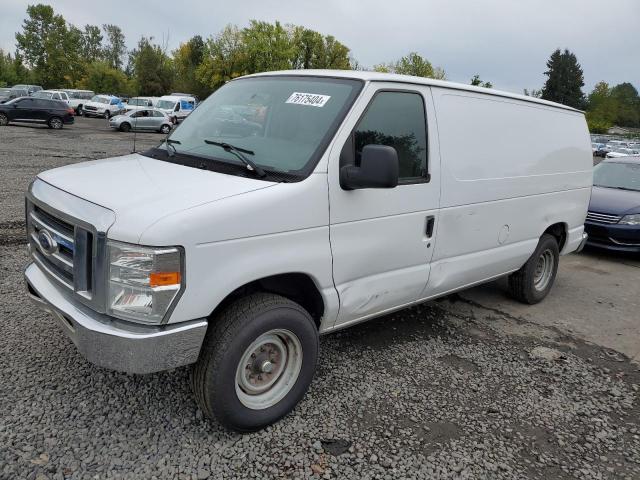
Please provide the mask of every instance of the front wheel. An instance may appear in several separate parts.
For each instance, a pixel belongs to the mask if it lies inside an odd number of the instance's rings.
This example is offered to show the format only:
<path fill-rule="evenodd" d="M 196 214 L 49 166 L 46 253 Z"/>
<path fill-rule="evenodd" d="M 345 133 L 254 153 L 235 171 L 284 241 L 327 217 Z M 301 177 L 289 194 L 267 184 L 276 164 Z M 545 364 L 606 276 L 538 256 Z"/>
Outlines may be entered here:
<path fill-rule="evenodd" d="M 524 303 L 533 304 L 540 302 L 547 296 L 553 285 L 557 272 L 559 260 L 559 248 L 556 238 L 548 234 L 543 234 L 534 252 L 527 262 L 516 272 L 510 275 L 508 279 L 509 292 L 512 297 Z"/>
<path fill-rule="evenodd" d="M 266 293 L 256 293 L 243 298 L 230 305 L 212 319 L 199 359 L 192 369 L 191 384 L 198 404 L 207 417 L 216 419 L 227 428 L 239 431 L 253 431 L 264 427 L 278 420 L 291 411 L 304 396 L 312 380 L 317 362 L 319 346 L 318 333 L 315 323 L 307 311 L 298 304 L 278 295 Z"/>
<path fill-rule="evenodd" d="M 0 126 L 4 126 L 8 125 L 9 121 L 7 115 L 0 113 Z"/>
<path fill-rule="evenodd" d="M 111 117 L 111 112 L 108 110 L 107 110 L 104 115 L 106 119 L 110 119 Z"/>
<path fill-rule="evenodd" d="M 131 130 L 131 126 L 129 123 L 125 122 L 123 122 L 120 126 L 120 131 L 124 132 L 128 132 Z"/>

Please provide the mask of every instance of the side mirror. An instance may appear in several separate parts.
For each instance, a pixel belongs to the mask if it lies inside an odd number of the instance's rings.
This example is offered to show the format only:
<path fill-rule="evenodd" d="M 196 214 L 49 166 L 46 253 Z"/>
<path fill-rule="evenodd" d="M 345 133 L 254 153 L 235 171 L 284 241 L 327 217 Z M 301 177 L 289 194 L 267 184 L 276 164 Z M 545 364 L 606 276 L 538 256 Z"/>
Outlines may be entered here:
<path fill-rule="evenodd" d="M 340 184 L 343 189 L 348 190 L 371 188 L 393 188 L 397 186 L 399 174 L 399 165 L 397 151 L 393 147 L 381 145 L 376 145 L 372 144 L 364 147 L 362 151 L 360 166 L 349 165 L 343 166 L 340 170 Z"/>

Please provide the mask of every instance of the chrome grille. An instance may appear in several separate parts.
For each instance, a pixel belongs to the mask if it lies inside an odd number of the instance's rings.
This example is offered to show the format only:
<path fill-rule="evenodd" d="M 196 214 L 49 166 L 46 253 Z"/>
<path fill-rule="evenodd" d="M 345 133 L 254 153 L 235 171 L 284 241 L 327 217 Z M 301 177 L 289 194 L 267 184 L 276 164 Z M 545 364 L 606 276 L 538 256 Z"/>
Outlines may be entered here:
<path fill-rule="evenodd" d="M 84 296 L 90 298 L 92 287 L 92 265 L 93 233 L 86 230 L 35 204 L 27 202 L 27 222 L 28 238 L 32 257 L 42 268 L 63 285 L 75 292 L 82 292 Z"/>
<path fill-rule="evenodd" d="M 620 216 L 605 214 L 594 212 L 587 212 L 586 220 L 596 223 L 609 224 L 614 224 L 618 223 L 621 218 Z"/>

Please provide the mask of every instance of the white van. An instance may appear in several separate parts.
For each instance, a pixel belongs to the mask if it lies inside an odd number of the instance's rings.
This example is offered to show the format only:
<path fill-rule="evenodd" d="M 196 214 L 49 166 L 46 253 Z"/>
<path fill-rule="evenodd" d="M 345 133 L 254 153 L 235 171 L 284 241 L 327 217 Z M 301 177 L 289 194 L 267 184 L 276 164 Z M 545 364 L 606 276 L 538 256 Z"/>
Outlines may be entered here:
<path fill-rule="evenodd" d="M 125 104 L 125 111 L 138 110 L 146 110 L 155 107 L 159 99 L 156 97 L 134 97 L 127 100 Z"/>
<path fill-rule="evenodd" d="M 98 365 L 126 372 L 147 373 L 191 364 L 194 395 L 205 414 L 243 432 L 263 427 L 291 411 L 311 384 L 318 357 L 318 336 L 506 275 L 512 296 L 528 304 L 542 301 L 553 285 L 560 256 L 581 249 L 586 239 L 583 228 L 592 185 L 592 160 L 588 130 L 582 111 L 530 97 L 422 78 L 366 72 L 304 70 L 247 76 L 229 82 L 204 101 L 162 145 L 143 153 L 67 166 L 40 173 L 27 192 L 27 224 L 32 262 L 25 272 L 30 298 L 54 316 L 85 358 Z M 485 150 L 486 138 L 500 139 Z"/>
<path fill-rule="evenodd" d="M 176 124 L 186 118 L 195 108 L 196 104 L 196 100 L 195 97 L 166 95 L 159 98 L 156 103 L 155 107 L 164 113 Z"/>

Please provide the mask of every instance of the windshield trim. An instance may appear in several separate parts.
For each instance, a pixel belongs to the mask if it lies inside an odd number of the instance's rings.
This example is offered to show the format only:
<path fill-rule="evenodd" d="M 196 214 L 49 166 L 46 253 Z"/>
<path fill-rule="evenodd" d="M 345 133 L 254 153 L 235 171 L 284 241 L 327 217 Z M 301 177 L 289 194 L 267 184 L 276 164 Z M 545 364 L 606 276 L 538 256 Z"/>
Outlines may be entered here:
<path fill-rule="evenodd" d="M 227 83 L 247 81 L 261 81 L 258 79 L 267 78 L 279 81 L 291 81 L 291 79 L 313 81 L 324 81 L 328 83 L 340 83 L 354 86 L 352 91 L 345 101 L 343 106 L 337 113 L 331 124 L 329 125 L 325 134 L 304 166 L 298 170 L 283 171 L 264 164 L 260 163 L 259 152 L 256 152 L 256 159 L 252 159 L 270 175 L 283 175 L 299 181 L 306 179 L 313 171 L 326 151 L 329 145 L 335 136 L 339 128 L 343 123 L 347 115 L 361 94 L 366 83 L 363 79 L 359 79 L 310 75 L 267 75 L 239 77 Z M 213 157 L 196 154 L 189 152 L 190 156 L 197 156 L 208 159 Z M 241 162 L 237 164 L 244 166 Z M 183 153 L 178 150 L 178 154 Z"/>

